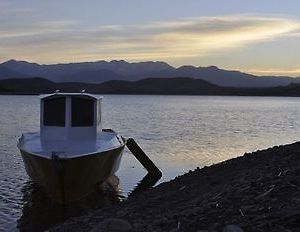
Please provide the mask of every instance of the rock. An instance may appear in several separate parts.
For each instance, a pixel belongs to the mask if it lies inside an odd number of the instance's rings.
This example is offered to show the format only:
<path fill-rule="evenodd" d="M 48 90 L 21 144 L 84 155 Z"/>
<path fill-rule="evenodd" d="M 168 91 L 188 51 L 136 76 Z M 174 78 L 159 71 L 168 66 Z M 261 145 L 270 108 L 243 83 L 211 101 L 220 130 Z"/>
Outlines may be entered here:
<path fill-rule="evenodd" d="M 118 211 L 117 211 L 116 215 L 118 216 L 116 217 L 124 217 L 126 214 L 126 212 L 122 210 Z"/>
<path fill-rule="evenodd" d="M 176 232 L 180 231 L 176 228 L 174 228 L 169 231 L 170 232 Z"/>
<path fill-rule="evenodd" d="M 227 225 L 223 228 L 222 232 L 243 232 L 243 229 L 237 225 Z"/>
<path fill-rule="evenodd" d="M 106 219 L 98 224 L 92 231 L 95 232 L 99 232 L 103 231 L 110 232 L 128 232 L 133 231 L 133 228 L 131 224 L 127 221 L 122 219 L 110 218 L 111 219 Z"/>

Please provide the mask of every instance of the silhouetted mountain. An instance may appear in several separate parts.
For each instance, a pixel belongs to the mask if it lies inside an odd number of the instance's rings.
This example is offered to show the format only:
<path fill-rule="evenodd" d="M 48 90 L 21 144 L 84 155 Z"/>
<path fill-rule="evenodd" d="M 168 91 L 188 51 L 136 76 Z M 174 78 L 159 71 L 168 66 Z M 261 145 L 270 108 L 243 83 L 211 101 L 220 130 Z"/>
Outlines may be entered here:
<path fill-rule="evenodd" d="M 229 71 L 220 69 L 215 66 L 205 67 L 198 67 L 198 68 L 191 66 L 183 66 L 178 69 L 178 75 L 190 76 L 195 78 L 199 78 L 221 86 L 244 87 L 262 87 L 281 86 L 290 84 L 294 78 L 286 77 L 258 77 L 250 74 L 244 73 L 237 71 Z"/>
<path fill-rule="evenodd" d="M 74 73 L 58 77 L 55 77 L 51 78 L 51 81 L 58 82 L 73 82 L 92 83 L 100 83 L 111 80 L 122 80 L 127 78 L 123 76 L 118 74 L 117 74 L 112 71 L 103 69 L 103 70 L 92 71 L 88 70 L 86 71 L 82 70 Z"/>
<path fill-rule="evenodd" d="M 21 73 L 18 72 L 10 69 L 6 67 L 4 67 L 0 65 L 0 81 L 1 79 L 16 78 L 24 78 L 29 77 L 28 75 Z"/>
<path fill-rule="evenodd" d="M 41 78 L 15 79 L 0 80 L 0 93 L 22 94 L 27 93 L 25 94 L 48 93 L 53 92 L 57 89 L 69 92 L 77 92 L 84 89 L 88 92 L 100 94 L 150 94 L 173 95 L 217 95 L 254 96 L 300 96 L 300 84 L 291 84 L 287 86 L 280 87 L 260 88 L 248 88 L 226 87 L 221 87 L 202 80 L 185 77 L 179 77 L 175 78 L 151 78 L 135 81 L 124 81 L 120 80 L 110 81 L 99 84 L 77 83 L 73 83 L 69 82 L 65 83 L 57 83 L 47 80 Z"/>
<path fill-rule="evenodd" d="M 111 93 L 134 94 L 183 94 L 188 95 L 199 94 L 203 95 L 208 94 L 214 94 L 219 92 L 223 88 L 209 83 L 203 80 L 183 77 L 178 77 L 176 78 L 150 78 L 132 82 L 124 81 L 110 81 L 99 85 L 93 90 L 101 93 Z"/>
<path fill-rule="evenodd" d="M 129 63 L 123 60 L 119 61 L 109 61 L 111 62 L 104 61 L 73 63 L 63 64 L 41 65 L 35 63 L 31 63 L 23 61 L 10 60 L 1 64 L 0 63 L 0 67 L 4 67 L 13 70 L 26 74 L 27 76 L 40 77 L 56 82 L 63 82 L 67 81 L 76 82 L 101 83 L 108 80 L 132 80 L 136 79 L 136 76 L 142 75 L 142 73 L 152 72 L 155 70 L 160 71 L 168 69 L 175 69 L 164 62 L 149 62 Z"/>
<path fill-rule="evenodd" d="M 6 76 L 6 78 L 14 78 L 18 75 L 23 75 L 18 77 L 41 77 L 56 82 L 71 82 L 94 83 L 101 83 L 112 80 L 117 80 L 132 81 L 147 78 L 161 78 L 184 77 L 190 77 L 204 80 L 216 85 L 230 87 L 265 87 L 286 86 L 293 82 L 300 83 L 300 78 L 268 76 L 261 77 L 237 71 L 231 71 L 220 69 L 215 66 L 204 67 L 184 66 L 177 68 L 171 66 L 164 62 L 147 62 L 129 63 L 125 61 L 101 61 L 63 64 L 41 65 L 24 61 L 10 60 L 1 64 L 0 65 L 0 78 Z M 11 72 L 15 72 L 15 74 L 6 75 L 8 69 Z"/>
<path fill-rule="evenodd" d="M 45 79 L 39 78 L 29 78 L 15 79 L 14 78 L 10 79 L 0 80 L 0 86 L 2 86 L 2 88 L 6 89 L 10 92 L 18 92 L 31 93 L 35 93 L 52 92 L 56 90 L 56 83 L 53 82 Z"/>

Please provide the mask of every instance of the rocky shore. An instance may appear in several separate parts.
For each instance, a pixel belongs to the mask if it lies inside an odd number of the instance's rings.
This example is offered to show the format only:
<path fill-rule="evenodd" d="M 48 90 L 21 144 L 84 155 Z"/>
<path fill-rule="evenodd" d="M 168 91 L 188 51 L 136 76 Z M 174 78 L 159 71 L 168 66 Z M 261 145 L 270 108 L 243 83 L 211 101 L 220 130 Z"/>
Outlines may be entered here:
<path fill-rule="evenodd" d="M 51 231 L 203 231 L 221 231 L 226 232 L 233 231 L 237 232 L 244 231 L 300 231 L 300 141 L 293 144 L 273 147 L 265 150 L 247 153 L 240 157 L 228 160 L 224 162 L 192 171 L 169 182 L 163 183 L 154 188 L 131 197 L 117 205 L 92 211 L 85 215 L 68 220 L 63 224 L 51 229 Z"/>

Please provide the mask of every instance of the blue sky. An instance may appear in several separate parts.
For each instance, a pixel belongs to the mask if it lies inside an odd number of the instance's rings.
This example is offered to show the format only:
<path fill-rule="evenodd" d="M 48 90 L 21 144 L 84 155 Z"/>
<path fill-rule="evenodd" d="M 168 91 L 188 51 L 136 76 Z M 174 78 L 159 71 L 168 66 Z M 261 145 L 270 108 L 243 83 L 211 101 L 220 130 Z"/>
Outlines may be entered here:
<path fill-rule="evenodd" d="M 261 75 L 279 75 L 300 76 L 300 2 L 295 0 L 254 0 L 248 1 L 238 0 L 189 0 L 183 1 L 175 0 L 153 1 L 137 0 L 83 1 L 57 0 L 49 1 L 25 0 L 0 0 L 0 62 L 10 59 L 25 60 L 40 63 L 58 63 L 88 61 L 122 59 L 133 62 L 149 60 L 158 60 L 165 61 L 176 67 L 187 64 L 198 66 L 216 65 L 226 69 L 236 69 Z"/>

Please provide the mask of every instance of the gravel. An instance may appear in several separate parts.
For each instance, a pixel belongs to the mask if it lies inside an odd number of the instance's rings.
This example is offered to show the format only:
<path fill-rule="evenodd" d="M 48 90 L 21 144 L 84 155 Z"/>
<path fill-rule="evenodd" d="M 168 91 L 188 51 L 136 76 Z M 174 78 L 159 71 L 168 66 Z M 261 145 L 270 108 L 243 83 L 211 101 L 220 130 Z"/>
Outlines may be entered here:
<path fill-rule="evenodd" d="M 300 231 L 300 141 L 294 144 L 278 146 L 264 150 L 251 153 L 246 153 L 242 156 L 208 167 L 200 168 L 178 177 L 173 180 L 159 185 L 145 192 L 137 194 L 116 205 L 91 211 L 87 214 L 67 221 L 49 230 L 52 231 L 174 231 L 222 231 L 226 232 L 257 231 Z"/>

